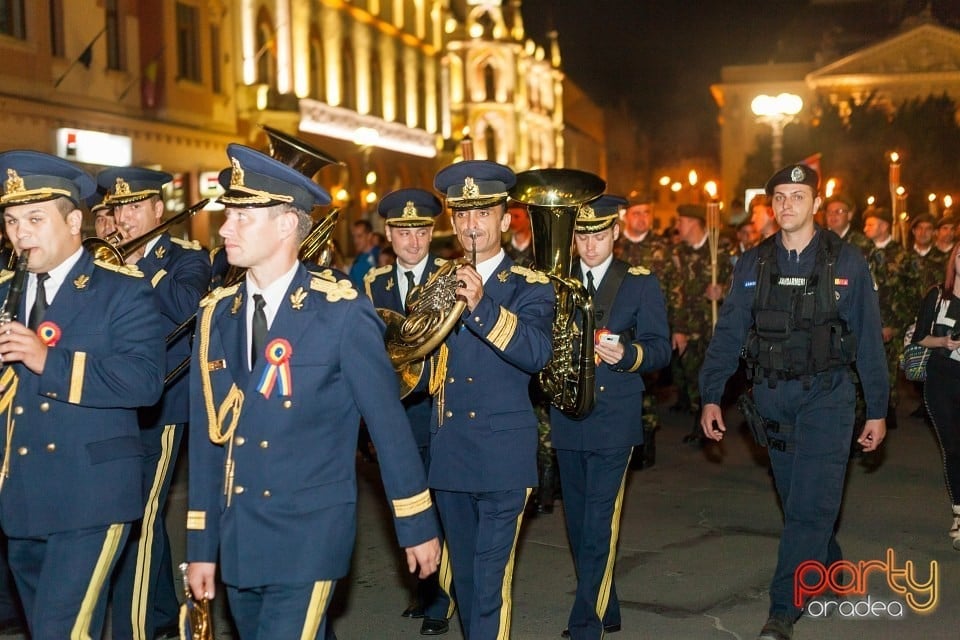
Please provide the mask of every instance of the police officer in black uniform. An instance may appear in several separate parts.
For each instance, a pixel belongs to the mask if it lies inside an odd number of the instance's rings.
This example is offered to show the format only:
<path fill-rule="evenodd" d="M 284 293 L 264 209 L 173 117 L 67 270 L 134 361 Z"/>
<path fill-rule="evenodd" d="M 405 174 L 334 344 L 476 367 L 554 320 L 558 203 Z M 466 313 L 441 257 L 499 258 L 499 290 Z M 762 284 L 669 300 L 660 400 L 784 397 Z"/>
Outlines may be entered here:
<path fill-rule="evenodd" d="M 816 225 L 813 217 L 820 205 L 818 174 L 807 165 L 795 164 L 778 171 L 765 185 L 781 230 L 744 255 L 738 263 L 700 374 L 700 383 L 704 405 L 700 423 L 705 437 L 720 441 L 726 430 L 719 403 L 728 377 L 735 371 L 741 350 L 754 378 L 753 396 L 760 419 L 758 440 L 767 439 L 773 474 L 786 520 L 780 541 L 777 566 L 770 588 L 769 618 L 760 633 L 759 640 L 789 640 L 800 611 L 793 599 L 795 569 L 801 562 L 813 560 L 828 564 L 841 558 L 834 533 L 841 502 L 854 419 L 855 393 L 851 367 L 854 361 L 863 384 L 868 418 L 858 441 L 865 451 L 874 451 L 884 440 L 888 393 L 878 300 L 866 261 L 856 248 Z"/>

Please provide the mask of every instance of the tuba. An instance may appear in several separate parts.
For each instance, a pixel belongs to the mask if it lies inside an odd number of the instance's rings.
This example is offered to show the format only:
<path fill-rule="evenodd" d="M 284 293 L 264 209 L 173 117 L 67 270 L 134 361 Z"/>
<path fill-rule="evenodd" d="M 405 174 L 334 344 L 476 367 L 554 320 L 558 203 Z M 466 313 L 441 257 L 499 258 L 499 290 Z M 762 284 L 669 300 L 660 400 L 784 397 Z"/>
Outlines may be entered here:
<path fill-rule="evenodd" d="M 532 243 L 535 267 L 547 274 L 555 288 L 556 302 L 553 326 L 553 356 L 539 375 L 540 384 L 553 405 L 567 415 L 576 419 L 585 417 L 593 409 L 595 389 L 594 333 L 595 321 L 591 300 L 581 282 L 571 277 L 571 250 L 575 222 L 580 206 L 595 199 L 602 194 L 606 186 L 604 180 L 591 173 L 570 169 L 542 169 L 517 173 L 517 183 L 511 191 L 511 198 L 527 206 L 532 228 Z"/>

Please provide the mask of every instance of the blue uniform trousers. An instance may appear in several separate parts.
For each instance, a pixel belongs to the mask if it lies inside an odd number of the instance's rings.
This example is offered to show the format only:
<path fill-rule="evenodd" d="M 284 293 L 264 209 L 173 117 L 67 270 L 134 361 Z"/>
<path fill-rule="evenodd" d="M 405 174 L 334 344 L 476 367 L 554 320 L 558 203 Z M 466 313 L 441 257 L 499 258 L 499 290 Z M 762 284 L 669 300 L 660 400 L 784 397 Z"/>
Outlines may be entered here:
<path fill-rule="evenodd" d="M 423 609 L 425 617 L 438 620 L 448 619 L 453 615 L 454 605 L 449 594 L 452 586 L 451 574 L 448 553 L 445 553 L 438 571 L 425 579 L 418 579 L 417 586 L 417 602 Z M 424 466 L 425 472 L 429 472 L 430 458 L 430 445 L 418 446 L 420 456 Z M 442 530 L 439 539 L 440 544 L 444 545 Z"/>
<path fill-rule="evenodd" d="M 454 587 L 461 623 L 466 640 L 488 640 L 510 637 L 510 620 L 512 605 L 512 582 L 516 543 L 526 502 L 531 490 L 527 488 L 487 492 L 459 492 L 434 490 L 434 497 L 441 519 L 452 566 Z"/>
<path fill-rule="evenodd" d="M 784 450 L 771 445 L 769 453 L 776 486 L 784 514 L 784 526 L 779 545 L 777 566 L 770 588 L 770 614 L 796 619 L 801 611 L 794 604 L 794 576 L 797 566 L 804 561 L 818 561 L 826 565 L 841 559 L 841 552 L 834 535 L 841 505 L 855 412 L 855 390 L 849 369 L 841 368 L 817 375 L 805 385 L 801 380 L 779 381 L 772 390 L 764 381 L 755 385 L 754 394 L 761 415 L 780 424 L 781 433 L 772 435 L 775 440 L 784 443 Z"/>
<path fill-rule="evenodd" d="M 313 583 L 282 585 L 270 585 L 256 588 L 240 589 L 227 585 L 226 589 L 232 615 L 241 640 L 313 639 L 322 640 L 327 636 L 327 609 L 331 601 L 336 581 L 319 581 Z"/>
<path fill-rule="evenodd" d="M 184 424 L 172 424 L 141 429 L 141 437 L 144 444 L 143 481 L 145 507 L 142 522 L 134 524 L 130 538 L 118 563 L 111 596 L 112 640 L 153 640 L 156 627 L 177 622 L 179 608 L 173 580 L 168 537 L 165 524 L 164 512 L 184 429 Z"/>
<path fill-rule="evenodd" d="M 22 614 L 12 575 L 7 562 L 7 542 L 6 537 L 0 530 L 0 623 L 4 623 L 22 620 Z"/>
<path fill-rule="evenodd" d="M 575 640 L 600 639 L 603 635 L 603 627 L 621 624 L 619 604 L 613 577 L 626 475 L 632 448 L 622 447 L 595 451 L 557 450 L 566 524 L 577 575 L 577 586 L 574 603 L 568 619 L 569 636 Z"/>
<path fill-rule="evenodd" d="M 32 640 L 62 640 L 75 637 L 100 638 L 105 616 L 109 578 L 129 533 L 130 523 L 119 523 L 112 525 L 53 534 L 40 538 L 9 538 L 9 562 L 24 606 Z"/>

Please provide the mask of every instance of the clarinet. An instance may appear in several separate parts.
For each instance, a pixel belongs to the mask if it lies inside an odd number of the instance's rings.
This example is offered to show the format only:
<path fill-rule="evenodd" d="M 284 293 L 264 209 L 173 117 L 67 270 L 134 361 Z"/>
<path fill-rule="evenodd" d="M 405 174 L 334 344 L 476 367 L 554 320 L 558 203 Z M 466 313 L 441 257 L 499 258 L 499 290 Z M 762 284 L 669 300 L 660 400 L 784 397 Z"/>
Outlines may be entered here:
<path fill-rule="evenodd" d="M 16 264 L 15 272 L 9 289 L 0 311 L 0 325 L 13 321 L 17 319 L 20 304 L 25 287 L 28 271 L 29 249 L 23 251 L 20 255 Z"/>

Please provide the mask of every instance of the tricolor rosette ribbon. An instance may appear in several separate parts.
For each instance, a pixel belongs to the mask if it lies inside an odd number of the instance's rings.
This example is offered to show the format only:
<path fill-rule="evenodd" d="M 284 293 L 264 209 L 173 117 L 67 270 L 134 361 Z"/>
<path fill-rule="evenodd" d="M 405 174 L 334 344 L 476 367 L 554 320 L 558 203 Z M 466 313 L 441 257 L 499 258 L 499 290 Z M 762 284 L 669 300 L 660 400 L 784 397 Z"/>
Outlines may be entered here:
<path fill-rule="evenodd" d="M 289 362 L 293 352 L 291 344 L 286 339 L 276 338 L 267 345 L 265 352 L 267 363 L 256 390 L 268 399 L 273 391 L 275 386 L 279 385 L 279 392 L 281 396 L 290 396 L 292 392 L 292 383 L 291 370 Z"/>
<path fill-rule="evenodd" d="M 38 326 L 36 331 L 38 336 L 45 346 L 50 347 L 54 347 L 62 336 L 62 332 L 58 325 L 50 321 L 44 321 Z"/>

